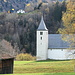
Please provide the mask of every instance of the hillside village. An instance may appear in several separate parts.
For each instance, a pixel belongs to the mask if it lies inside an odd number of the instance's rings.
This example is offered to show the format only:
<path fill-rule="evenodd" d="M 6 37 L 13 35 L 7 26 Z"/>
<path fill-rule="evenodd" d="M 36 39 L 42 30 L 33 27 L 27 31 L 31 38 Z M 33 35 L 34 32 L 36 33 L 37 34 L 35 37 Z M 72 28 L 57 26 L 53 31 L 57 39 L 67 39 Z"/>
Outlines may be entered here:
<path fill-rule="evenodd" d="M 29 73 L 33 75 L 35 74 L 38 75 L 39 72 L 39 75 L 52 74 L 56 75 L 62 74 L 66 75 L 67 74 L 71 74 L 69 75 L 75 74 L 73 71 L 75 72 L 75 1 L 73 0 L 63 0 L 65 1 L 59 0 L 20 0 L 4 0 L 2 1 L 0 0 L 0 74 L 7 74 L 14 73 L 14 75 L 17 74 L 21 74 L 21 73 L 25 75 Z M 57 73 L 57 72 L 61 72 L 62 73 Z M 66 72 L 68 73 L 63 73 Z M 72 73 L 69 73 L 70 72 Z"/>

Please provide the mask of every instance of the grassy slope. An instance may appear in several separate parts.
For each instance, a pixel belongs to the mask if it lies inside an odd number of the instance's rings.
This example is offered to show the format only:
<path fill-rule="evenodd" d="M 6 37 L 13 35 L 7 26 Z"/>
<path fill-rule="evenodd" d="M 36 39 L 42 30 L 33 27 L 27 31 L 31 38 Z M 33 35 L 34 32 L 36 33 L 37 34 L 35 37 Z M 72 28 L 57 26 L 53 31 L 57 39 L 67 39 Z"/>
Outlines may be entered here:
<path fill-rule="evenodd" d="M 73 65 L 71 61 L 15 61 L 14 64 L 14 74 L 9 74 L 10 75 L 75 75 L 75 73 L 73 73 Z M 8 75 L 8 74 L 4 74 L 7 75 Z M 67 72 L 68 72 L 68 73 L 67 74 Z"/>

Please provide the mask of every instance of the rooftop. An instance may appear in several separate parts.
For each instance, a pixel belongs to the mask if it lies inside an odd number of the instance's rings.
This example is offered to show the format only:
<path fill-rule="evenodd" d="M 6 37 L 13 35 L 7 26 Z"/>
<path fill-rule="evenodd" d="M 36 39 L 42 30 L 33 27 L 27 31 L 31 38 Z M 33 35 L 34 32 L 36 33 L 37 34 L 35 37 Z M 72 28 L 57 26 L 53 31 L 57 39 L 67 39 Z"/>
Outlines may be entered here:
<path fill-rule="evenodd" d="M 8 54 L 2 54 L 0 59 L 6 59 L 15 58 L 13 57 Z"/>
<path fill-rule="evenodd" d="M 48 37 L 48 48 L 59 48 L 57 49 L 63 48 L 61 49 L 65 48 L 63 49 L 68 48 L 69 48 L 69 43 L 62 40 L 62 35 L 60 34 L 49 34 Z"/>
<path fill-rule="evenodd" d="M 0 59 L 5 59 L 14 58 L 14 51 L 13 53 L 14 50 L 10 43 L 3 39 L 3 40 L 0 41 Z"/>
<path fill-rule="evenodd" d="M 41 21 L 37 30 L 48 30 L 46 27 L 45 23 L 43 19 L 43 17 L 42 15 Z"/>

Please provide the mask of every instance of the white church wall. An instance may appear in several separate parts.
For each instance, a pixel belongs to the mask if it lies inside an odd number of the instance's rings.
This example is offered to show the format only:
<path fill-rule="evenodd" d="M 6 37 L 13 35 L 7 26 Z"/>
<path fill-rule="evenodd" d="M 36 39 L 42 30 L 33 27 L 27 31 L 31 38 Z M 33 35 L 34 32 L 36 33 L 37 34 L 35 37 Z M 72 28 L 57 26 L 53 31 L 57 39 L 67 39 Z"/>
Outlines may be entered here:
<path fill-rule="evenodd" d="M 36 55 L 37 53 L 36 57 L 37 55 L 37 60 L 46 60 L 48 57 L 48 53 L 47 55 L 48 51 L 48 31 L 37 31 L 37 49 L 36 53 L 37 51 Z M 40 36 L 40 32 L 43 32 L 42 36 L 41 34 Z"/>
<path fill-rule="evenodd" d="M 72 54 L 75 50 L 71 50 L 63 49 L 48 49 L 48 59 L 60 60 L 64 60 L 73 59 L 73 54 Z"/>

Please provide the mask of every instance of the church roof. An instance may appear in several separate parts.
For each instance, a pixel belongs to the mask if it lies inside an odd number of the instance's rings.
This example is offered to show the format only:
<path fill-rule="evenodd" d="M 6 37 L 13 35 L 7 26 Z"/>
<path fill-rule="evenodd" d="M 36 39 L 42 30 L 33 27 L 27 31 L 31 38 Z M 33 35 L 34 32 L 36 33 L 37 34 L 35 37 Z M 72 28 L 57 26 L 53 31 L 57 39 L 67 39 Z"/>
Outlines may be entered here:
<path fill-rule="evenodd" d="M 48 37 L 48 48 L 60 48 L 58 49 L 63 48 L 61 49 L 65 48 L 63 49 L 68 48 L 69 48 L 69 43 L 66 42 L 62 40 L 61 34 L 49 34 Z"/>
<path fill-rule="evenodd" d="M 43 17 L 42 15 L 41 21 L 37 30 L 47 30 L 45 23 L 43 19 Z"/>

